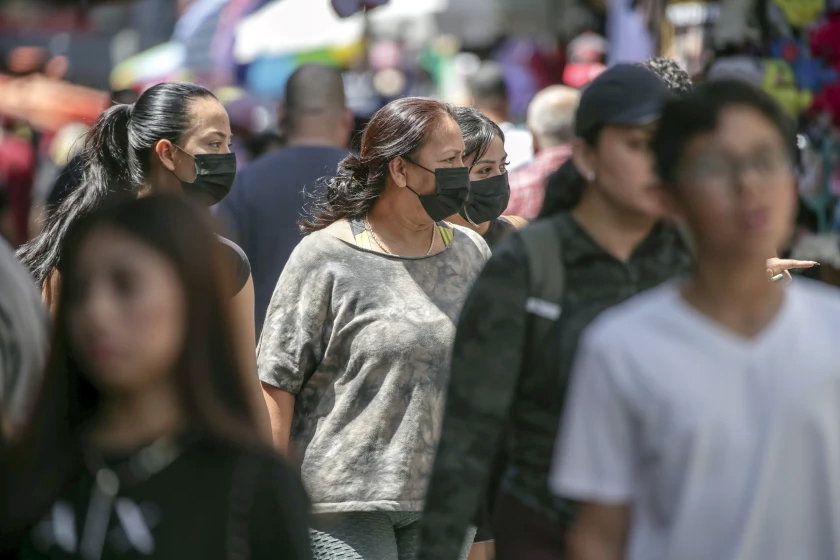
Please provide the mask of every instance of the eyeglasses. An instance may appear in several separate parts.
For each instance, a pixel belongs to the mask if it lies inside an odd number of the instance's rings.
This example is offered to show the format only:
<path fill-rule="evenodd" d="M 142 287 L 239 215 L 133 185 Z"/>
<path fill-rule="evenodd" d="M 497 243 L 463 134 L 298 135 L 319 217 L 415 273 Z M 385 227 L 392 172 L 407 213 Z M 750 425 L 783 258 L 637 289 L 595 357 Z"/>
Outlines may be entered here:
<path fill-rule="evenodd" d="M 762 150 L 750 156 L 738 158 L 721 153 L 711 153 L 694 159 L 683 167 L 680 173 L 683 179 L 694 183 L 701 182 L 720 185 L 730 189 L 738 184 L 739 180 L 746 172 L 753 172 L 760 178 L 766 180 L 776 178 L 792 171 L 792 163 L 790 157 L 780 150 Z"/>

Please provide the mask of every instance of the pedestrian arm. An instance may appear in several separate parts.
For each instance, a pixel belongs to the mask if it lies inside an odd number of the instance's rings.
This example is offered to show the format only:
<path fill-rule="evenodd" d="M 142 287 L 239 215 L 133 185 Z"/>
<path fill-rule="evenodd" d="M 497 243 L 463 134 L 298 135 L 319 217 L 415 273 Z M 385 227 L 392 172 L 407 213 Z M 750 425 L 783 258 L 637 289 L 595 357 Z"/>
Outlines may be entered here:
<path fill-rule="evenodd" d="M 254 288 L 252 279 L 250 275 L 245 285 L 234 297 L 231 301 L 231 330 L 234 341 L 236 355 L 240 365 L 240 370 L 245 377 L 244 381 L 249 399 L 254 410 L 259 427 L 259 434 L 266 442 L 271 441 L 271 428 L 269 420 L 269 416 L 257 376 L 255 331 L 254 318 Z"/>
<path fill-rule="evenodd" d="M 567 559 L 572 560 L 623 560 L 625 556 L 629 532 L 630 514 L 630 507 L 626 505 L 608 505 L 584 502 L 578 505 L 575 522 L 568 535 L 567 548 Z"/>
<path fill-rule="evenodd" d="M 263 393 L 270 420 L 272 438 L 275 450 L 288 458 L 291 425 L 293 417 L 295 404 L 295 395 L 288 392 L 265 383 L 262 383 Z"/>

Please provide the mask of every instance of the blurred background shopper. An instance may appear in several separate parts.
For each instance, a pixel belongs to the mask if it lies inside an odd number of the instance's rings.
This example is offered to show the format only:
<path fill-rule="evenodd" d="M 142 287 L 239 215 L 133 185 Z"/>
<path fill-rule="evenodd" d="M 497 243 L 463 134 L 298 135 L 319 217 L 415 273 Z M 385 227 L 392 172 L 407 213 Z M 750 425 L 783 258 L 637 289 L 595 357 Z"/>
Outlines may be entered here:
<path fill-rule="evenodd" d="M 511 173 L 511 198 L 504 213 L 518 215 L 528 219 L 536 218 L 543 204 L 548 177 L 560 167 L 571 155 L 571 144 L 574 138 L 574 114 L 579 96 L 578 90 L 556 84 L 537 93 L 528 108 L 527 123 L 532 137 L 535 156 L 532 161 Z"/>
<path fill-rule="evenodd" d="M 301 238 L 298 222 L 306 201 L 305 192 L 315 192 L 317 179 L 335 174 L 338 162 L 348 155 L 347 144 L 354 124 L 352 112 L 346 106 L 342 76 L 336 69 L 314 64 L 300 66 L 289 78 L 286 85 L 281 121 L 286 140 L 285 146 L 258 159 L 237 175 L 231 194 L 220 205 L 222 218 L 227 220 L 233 239 L 246 252 L 252 267 L 255 297 L 255 330 L 259 338 L 273 291 L 290 254 Z"/>

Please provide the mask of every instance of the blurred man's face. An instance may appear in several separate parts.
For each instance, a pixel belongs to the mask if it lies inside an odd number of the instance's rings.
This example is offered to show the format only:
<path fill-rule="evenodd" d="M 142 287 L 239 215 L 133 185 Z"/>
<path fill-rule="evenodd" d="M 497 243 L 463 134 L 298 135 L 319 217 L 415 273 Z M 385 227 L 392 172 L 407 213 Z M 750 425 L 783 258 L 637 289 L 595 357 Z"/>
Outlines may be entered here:
<path fill-rule="evenodd" d="M 791 161 L 782 136 L 773 123 L 756 110 L 743 106 L 734 106 L 724 110 L 720 115 L 717 128 L 708 134 L 698 136 L 689 143 L 678 171 L 676 206 L 694 233 L 699 248 L 712 254 L 740 258 L 769 258 L 786 243 L 791 233 L 796 207 L 796 193 Z"/>

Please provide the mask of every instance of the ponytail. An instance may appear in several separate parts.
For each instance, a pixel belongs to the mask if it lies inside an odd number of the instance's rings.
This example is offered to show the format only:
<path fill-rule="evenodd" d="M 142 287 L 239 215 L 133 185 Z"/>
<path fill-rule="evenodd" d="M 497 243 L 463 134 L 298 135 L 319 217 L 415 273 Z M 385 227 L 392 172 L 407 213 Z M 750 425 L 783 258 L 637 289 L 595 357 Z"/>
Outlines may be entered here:
<path fill-rule="evenodd" d="M 575 165 L 571 156 L 548 178 L 543 206 L 538 217 L 545 217 L 562 212 L 568 212 L 574 209 L 579 203 L 586 189 L 587 182 Z M 579 137 L 589 146 L 593 148 L 597 147 L 603 127 L 602 123 L 580 133 Z"/>
<path fill-rule="evenodd" d="M 300 229 L 305 235 L 325 228 L 334 222 L 342 219 L 365 215 L 372 207 L 384 188 L 385 184 L 384 180 L 373 186 L 369 186 L 370 170 L 357 155 L 350 154 L 339 163 L 336 175 L 323 181 L 319 192 L 311 195 L 314 200 L 308 210 L 299 222 Z"/>
<path fill-rule="evenodd" d="M 113 198 L 136 197 L 136 193 L 144 184 L 150 170 L 156 144 L 163 138 L 176 143 L 190 127 L 189 110 L 191 101 L 200 98 L 215 98 L 209 90 L 194 84 L 167 82 L 149 88 L 131 105 L 121 104 L 109 107 L 86 134 L 83 153 L 83 178 L 81 184 L 68 197 L 49 213 L 42 233 L 19 249 L 17 255 L 42 288 L 57 266 L 68 229 L 80 218 L 89 214 Z"/>
<path fill-rule="evenodd" d="M 132 105 L 115 105 L 104 112 L 100 118 L 87 134 L 84 150 L 85 167 L 84 180 L 87 189 L 106 191 L 108 186 L 116 184 L 127 185 L 142 183 L 142 177 L 132 169 L 137 165 L 132 165 L 129 132 L 132 109 Z"/>
<path fill-rule="evenodd" d="M 17 253 L 19 259 L 30 272 L 38 285 L 42 287 L 58 264 L 67 231 L 75 221 L 100 207 L 112 189 L 120 185 L 130 188 L 138 183 L 132 176 L 129 155 L 129 125 L 132 105 L 116 105 L 106 110 L 100 117 L 86 135 L 83 154 L 84 162 L 82 184 L 65 199 L 49 214 L 41 234 L 21 247 Z"/>
<path fill-rule="evenodd" d="M 570 157 L 559 169 L 550 175 L 547 182 L 545 198 L 538 218 L 546 217 L 556 214 L 573 210 L 580 201 L 586 187 L 586 181 L 575 166 Z"/>

